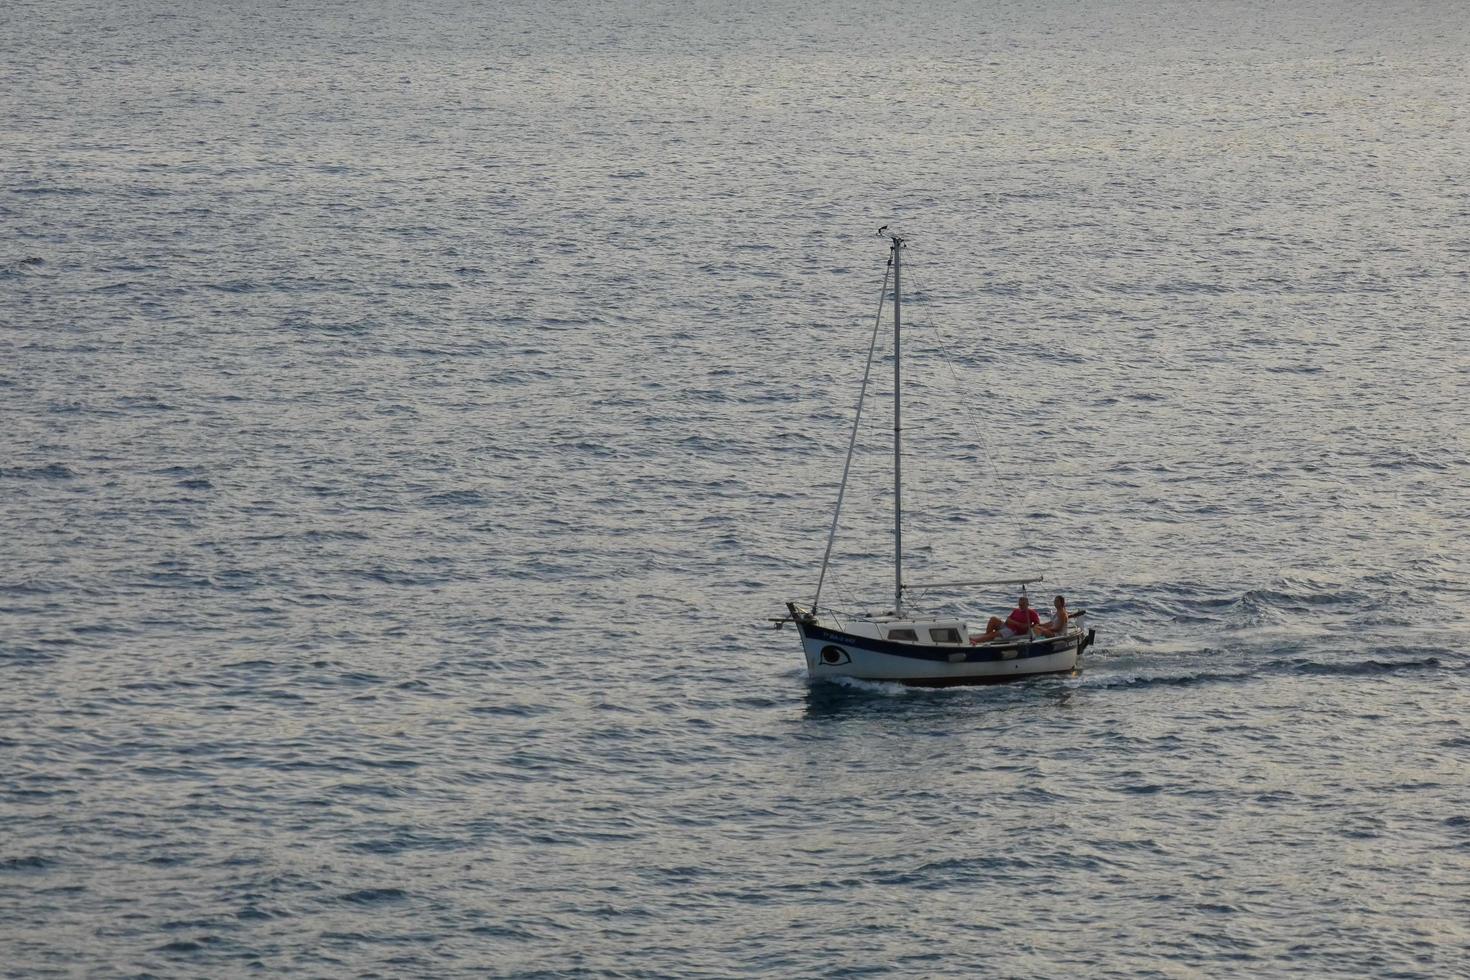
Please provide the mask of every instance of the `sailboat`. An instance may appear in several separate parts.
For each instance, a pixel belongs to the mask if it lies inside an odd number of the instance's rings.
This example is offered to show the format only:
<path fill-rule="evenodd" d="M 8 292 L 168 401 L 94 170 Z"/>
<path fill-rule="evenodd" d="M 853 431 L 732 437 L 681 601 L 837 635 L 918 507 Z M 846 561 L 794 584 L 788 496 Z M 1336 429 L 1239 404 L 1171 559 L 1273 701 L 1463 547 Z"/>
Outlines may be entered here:
<path fill-rule="evenodd" d="M 1009 587 L 1025 596 L 1027 587 L 1045 580 L 1040 575 L 961 582 L 907 584 L 903 577 L 902 438 L 901 418 L 902 260 L 905 239 L 883 227 L 878 234 L 889 241 L 888 273 L 893 282 L 893 378 L 894 578 L 893 609 L 882 613 L 843 613 L 820 604 L 846 489 L 882 315 L 881 302 L 830 532 L 815 593 L 810 602 L 787 602 L 788 616 L 775 620 L 777 627 L 792 621 L 799 633 L 810 677 L 815 681 L 842 677 L 932 687 L 1002 682 L 1049 674 L 1071 674 L 1077 670 L 1082 652 L 1094 642 L 1095 630 L 1082 626 L 1086 612 L 1071 613 L 1065 627 L 1043 630 L 1026 623 L 1023 630 L 973 630 L 963 618 L 925 614 L 906 603 L 908 593 L 987 587 Z"/>

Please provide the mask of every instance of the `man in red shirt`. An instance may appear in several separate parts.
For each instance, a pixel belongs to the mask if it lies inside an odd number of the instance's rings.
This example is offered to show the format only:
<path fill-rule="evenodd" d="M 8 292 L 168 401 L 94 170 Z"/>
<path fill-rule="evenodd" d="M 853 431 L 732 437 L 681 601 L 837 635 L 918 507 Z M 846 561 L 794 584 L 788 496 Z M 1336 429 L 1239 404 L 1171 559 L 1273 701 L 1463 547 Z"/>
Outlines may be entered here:
<path fill-rule="evenodd" d="M 1007 619 L 1005 626 L 1014 635 L 1028 634 L 1032 627 L 1040 625 L 1040 616 L 1029 607 L 1029 598 L 1023 594 L 1018 601 L 1018 607 L 1012 610 Z"/>

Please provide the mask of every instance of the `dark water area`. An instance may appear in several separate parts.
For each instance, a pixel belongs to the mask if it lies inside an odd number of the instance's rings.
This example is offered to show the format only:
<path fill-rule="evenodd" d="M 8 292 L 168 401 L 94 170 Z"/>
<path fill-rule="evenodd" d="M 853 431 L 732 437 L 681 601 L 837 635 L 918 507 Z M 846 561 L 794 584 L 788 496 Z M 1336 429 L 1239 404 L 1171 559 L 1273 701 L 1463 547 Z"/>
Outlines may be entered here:
<path fill-rule="evenodd" d="M 28 3 L 9 2 L 0 39 L 0 968 L 4 976 L 1452 976 L 1470 973 L 1470 440 L 1470 23 L 1461 4 L 918 3 L 906 5 Z M 883 273 L 882 223 L 906 231 L 905 567 L 914 581 L 1042 571 L 1100 630 L 1078 676 L 966 691 L 807 683 L 796 637 L 764 622 L 814 588 Z M 824 600 L 851 609 L 882 601 L 891 580 L 883 368 Z M 973 616 L 1006 609 L 998 595 L 951 608 Z"/>

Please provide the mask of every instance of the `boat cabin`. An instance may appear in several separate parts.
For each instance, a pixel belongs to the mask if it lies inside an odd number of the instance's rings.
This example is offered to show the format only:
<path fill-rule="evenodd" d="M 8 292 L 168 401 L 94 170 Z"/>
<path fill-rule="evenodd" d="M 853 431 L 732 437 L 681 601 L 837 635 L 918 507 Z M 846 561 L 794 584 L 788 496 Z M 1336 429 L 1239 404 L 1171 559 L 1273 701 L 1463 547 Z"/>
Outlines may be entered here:
<path fill-rule="evenodd" d="M 967 646 L 970 640 L 966 622 L 957 619 L 935 620 L 878 620 L 852 621 L 839 625 L 840 628 L 852 634 L 897 642 L 931 645 Z"/>

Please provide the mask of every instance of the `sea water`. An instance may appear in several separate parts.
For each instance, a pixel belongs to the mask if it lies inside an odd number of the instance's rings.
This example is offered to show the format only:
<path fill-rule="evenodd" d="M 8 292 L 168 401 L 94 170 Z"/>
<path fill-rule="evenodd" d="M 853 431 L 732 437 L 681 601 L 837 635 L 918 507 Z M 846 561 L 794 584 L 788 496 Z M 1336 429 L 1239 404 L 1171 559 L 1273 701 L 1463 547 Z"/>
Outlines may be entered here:
<path fill-rule="evenodd" d="M 1470 971 L 1470 491 L 1470 117 L 1470 21 L 1460 3 L 757 3 L 8 3 L 0 25 L 0 965 L 5 976 L 1452 976 Z M 1038 606 L 1062 592 L 1099 633 L 1077 676 L 962 691 L 808 682 L 795 634 L 767 621 L 814 590 L 885 270 L 884 223 L 911 237 L 905 256 L 905 575 L 913 583 L 1040 573 Z M 892 605 L 891 343 L 883 326 L 824 604 L 858 612 Z M 914 601 L 971 618 L 1006 612 L 1015 596 L 929 593 Z"/>

